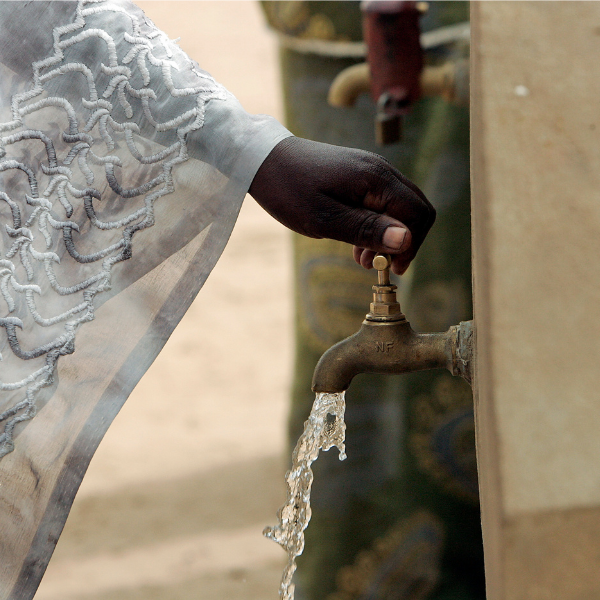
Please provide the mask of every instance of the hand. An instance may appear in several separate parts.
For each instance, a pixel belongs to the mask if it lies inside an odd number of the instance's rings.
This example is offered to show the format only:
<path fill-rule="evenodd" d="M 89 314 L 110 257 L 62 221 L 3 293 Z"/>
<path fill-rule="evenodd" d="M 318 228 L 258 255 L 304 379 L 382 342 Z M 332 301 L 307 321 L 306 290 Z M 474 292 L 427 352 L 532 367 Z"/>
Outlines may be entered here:
<path fill-rule="evenodd" d="M 354 259 L 365 268 L 371 268 L 374 255 L 379 251 L 392 254 L 392 269 L 397 275 L 405 272 L 435 220 L 435 210 L 418 187 L 411 182 L 379 155 L 359 150 L 329 145 L 295 137 L 287 137 L 276 146 L 262 164 L 252 182 L 249 192 L 262 207 L 286 227 L 306 236 L 316 238 L 329 238 L 354 244 Z"/>

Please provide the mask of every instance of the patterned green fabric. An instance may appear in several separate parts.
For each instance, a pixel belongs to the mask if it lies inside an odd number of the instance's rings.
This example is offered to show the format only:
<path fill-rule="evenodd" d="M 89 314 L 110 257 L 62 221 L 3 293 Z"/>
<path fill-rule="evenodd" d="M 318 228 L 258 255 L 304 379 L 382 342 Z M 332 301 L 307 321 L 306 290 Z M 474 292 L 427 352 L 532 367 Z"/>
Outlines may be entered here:
<path fill-rule="evenodd" d="M 342 41 L 360 41 L 362 37 L 362 31 L 359 1 L 350 2 L 345 0 L 342 7 L 338 2 L 315 0 L 298 0 L 278 1 L 262 0 L 261 4 L 269 25 L 280 32 L 289 35 L 306 39 L 324 39 Z"/>
<path fill-rule="evenodd" d="M 477 489 L 472 398 L 469 385 L 443 371 L 432 371 L 406 376 L 357 376 L 347 394 L 347 460 L 341 464 L 334 455 L 323 454 L 314 465 L 313 516 L 306 534 L 306 550 L 298 561 L 296 598 L 300 600 L 484 600 L 483 557 Z M 409 272 L 398 282 L 403 310 L 417 331 L 439 331 L 471 317 L 469 147 L 468 112 L 437 99 L 422 99 L 405 120 L 403 142 L 383 149 L 375 145 L 373 129 L 375 110 L 370 98 L 363 95 L 353 109 L 333 109 L 325 103 L 331 79 L 356 60 L 306 54 L 283 48 L 281 56 L 287 127 L 298 136 L 334 144 L 363 148 L 382 154 L 422 188 L 438 210 L 438 219 Z M 374 276 L 353 263 L 349 246 L 336 242 L 295 237 L 296 359 L 290 423 L 291 444 L 297 439 L 314 398 L 309 386 L 317 359 L 333 343 L 357 331 L 368 309 Z M 356 39 L 357 2 L 294 2 L 296 14 L 304 14 L 305 23 L 326 21 L 317 16 L 326 4 L 332 39 Z M 421 23 L 425 30 L 468 19 L 467 2 L 436 2 Z M 309 37 L 310 26 L 279 26 L 288 3 L 268 2 L 269 23 L 285 33 Z M 459 49 L 447 47 L 427 54 L 427 62 L 438 62 Z"/>

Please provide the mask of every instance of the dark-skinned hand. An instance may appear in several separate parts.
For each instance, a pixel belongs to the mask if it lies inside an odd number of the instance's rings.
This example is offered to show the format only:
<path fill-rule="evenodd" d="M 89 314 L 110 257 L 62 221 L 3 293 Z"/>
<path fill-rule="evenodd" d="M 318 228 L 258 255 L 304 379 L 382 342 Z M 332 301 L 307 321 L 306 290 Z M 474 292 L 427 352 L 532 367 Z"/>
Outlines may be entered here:
<path fill-rule="evenodd" d="M 373 259 L 377 251 L 392 254 L 392 269 L 397 275 L 405 272 L 435 220 L 435 210 L 420 189 L 378 155 L 360 150 L 330 145 L 295 137 L 288 137 L 280 142 L 271 152 L 260 167 L 248 191 L 260 205 L 276 219 L 291 230 L 312 238 L 330 238 L 354 245 L 354 259 L 365 268 L 371 268 Z"/>

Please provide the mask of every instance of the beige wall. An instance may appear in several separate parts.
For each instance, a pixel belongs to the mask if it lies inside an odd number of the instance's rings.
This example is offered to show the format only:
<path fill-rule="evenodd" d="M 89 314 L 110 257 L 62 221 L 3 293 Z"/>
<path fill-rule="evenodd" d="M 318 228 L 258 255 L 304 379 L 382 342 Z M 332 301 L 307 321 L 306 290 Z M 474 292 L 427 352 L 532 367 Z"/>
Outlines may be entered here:
<path fill-rule="evenodd" d="M 476 2 L 473 7 L 472 136 L 475 299 L 478 342 L 477 419 L 489 600 L 527 599 L 590 600 L 600 596 L 600 2 Z"/>

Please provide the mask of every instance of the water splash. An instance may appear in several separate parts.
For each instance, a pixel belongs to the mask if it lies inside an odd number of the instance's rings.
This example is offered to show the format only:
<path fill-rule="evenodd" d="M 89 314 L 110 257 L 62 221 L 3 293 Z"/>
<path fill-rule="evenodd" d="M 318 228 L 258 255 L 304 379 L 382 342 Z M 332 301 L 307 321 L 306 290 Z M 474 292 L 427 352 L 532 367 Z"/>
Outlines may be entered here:
<path fill-rule="evenodd" d="M 326 451 L 335 445 L 338 449 L 340 461 L 346 458 L 344 441 L 346 426 L 344 421 L 345 403 L 345 392 L 339 393 L 318 393 L 309 417 L 304 426 L 304 430 L 297 443 L 292 456 L 292 468 L 286 473 L 287 493 L 287 501 L 278 512 L 279 524 L 274 527 L 268 527 L 262 532 L 265 536 L 280 544 L 287 552 L 288 562 L 284 570 L 279 591 L 280 600 L 294 600 L 294 586 L 291 582 L 296 568 L 296 559 L 304 550 L 304 532 L 311 518 L 310 496 L 313 479 L 311 465 L 317 458 L 321 449 Z"/>

